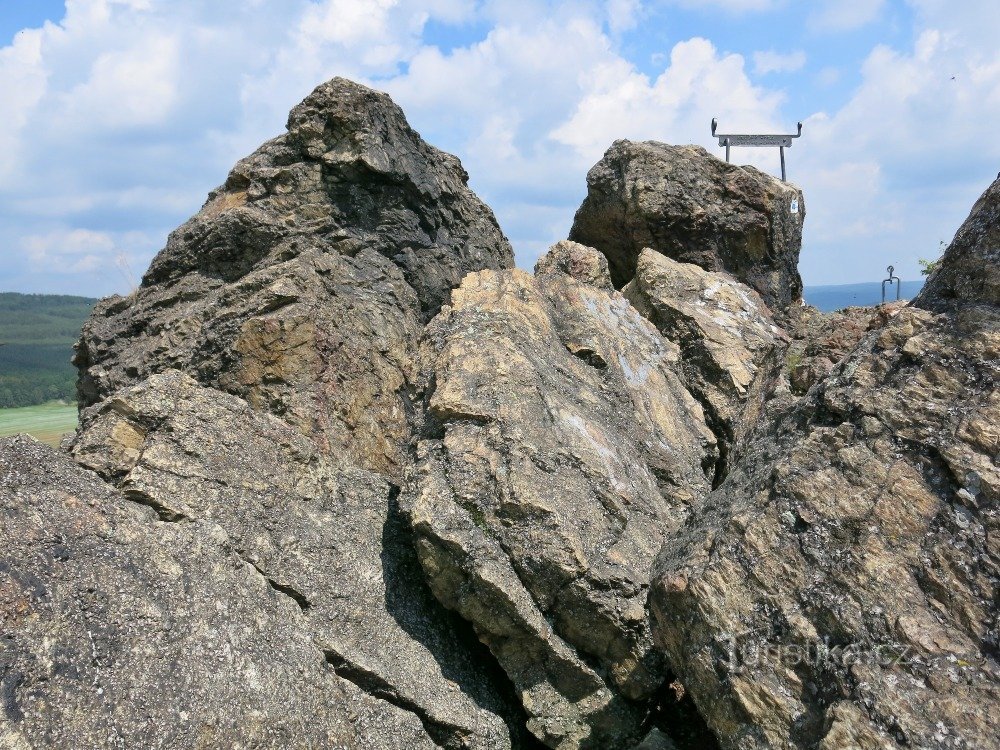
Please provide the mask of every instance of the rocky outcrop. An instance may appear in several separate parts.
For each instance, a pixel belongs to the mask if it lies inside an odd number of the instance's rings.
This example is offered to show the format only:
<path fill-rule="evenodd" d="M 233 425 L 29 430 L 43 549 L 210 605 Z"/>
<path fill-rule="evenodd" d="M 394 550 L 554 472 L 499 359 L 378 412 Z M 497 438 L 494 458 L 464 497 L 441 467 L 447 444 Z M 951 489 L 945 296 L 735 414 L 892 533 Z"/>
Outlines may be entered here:
<path fill-rule="evenodd" d="M 907 307 L 864 337 L 859 347 L 789 410 L 779 409 L 749 443 L 724 484 L 699 505 L 684 530 L 668 539 L 656 565 L 652 598 L 657 640 L 725 748 L 949 747 L 976 748 L 1000 745 L 994 717 L 1000 705 L 997 628 L 1000 590 L 999 437 L 1000 311 L 973 288 L 944 314 Z M 994 246 L 997 186 L 992 187 L 956 240 L 991 279 L 998 275 Z M 969 257 L 949 250 L 940 278 L 950 278 L 949 259 Z"/>
<path fill-rule="evenodd" d="M 384 478 L 356 469 L 339 471 L 305 437 L 270 415 L 258 415 L 242 400 L 201 386 L 184 374 L 174 371 L 153 377 L 84 412 L 81 428 L 71 448 L 76 461 L 114 482 L 129 499 L 154 509 L 162 520 L 211 521 L 226 532 L 236 553 L 300 608 L 308 632 L 338 674 L 416 716 L 426 730 L 425 740 L 447 748 L 498 748 L 511 746 L 505 718 L 516 724 L 518 717 L 499 692 L 482 646 L 435 602 L 420 574 L 409 533 L 399 513 L 395 489 Z"/>
<path fill-rule="evenodd" d="M 626 748 L 637 742 L 666 673 L 648 633 L 646 603 L 650 564 L 664 540 L 681 526 L 689 505 L 709 488 L 716 455 L 715 438 L 705 425 L 702 409 L 677 377 L 678 347 L 663 338 L 610 285 L 603 256 L 589 248 L 563 242 L 540 262 L 534 278 L 519 270 L 470 274 L 424 335 L 423 355 L 429 385 L 427 438 L 419 444 L 417 469 L 404 499 L 414 529 L 419 557 L 435 596 L 472 623 L 521 693 L 531 731 L 551 748 Z"/>
<path fill-rule="evenodd" d="M 756 292 L 723 273 L 706 271 L 696 265 L 677 262 L 648 248 L 639 255 L 635 277 L 623 290 L 625 297 L 669 339 L 681 348 L 680 360 L 685 382 L 705 408 L 707 418 L 725 448 L 736 442 L 748 427 L 754 424 L 764 402 L 774 389 L 781 374 L 784 350 L 789 337 L 774 321 L 767 307 Z"/>
<path fill-rule="evenodd" d="M 416 715 L 366 693 L 338 675 L 315 643 L 296 601 L 279 590 L 241 556 L 225 529 L 206 519 L 180 524 L 158 522 L 152 510 L 128 501 L 93 474 L 76 467 L 71 460 L 29 438 L 0 439 L 0 513 L 4 520 L 4 546 L 0 569 L 0 746 L 7 748 L 230 747 L 435 749 Z"/>
<path fill-rule="evenodd" d="M 411 428 L 420 418 L 411 377 L 420 331 L 468 270 L 511 267 L 513 254 L 488 208 L 472 194 L 458 160 L 423 143 L 386 95 L 337 79 L 316 89 L 289 117 L 288 132 L 238 164 L 198 215 L 174 232 L 133 296 L 103 301 L 85 328 L 77 352 L 81 405 L 88 406 L 71 449 L 73 456 L 166 526 L 211 527 L 226 536 L 232 553 L 293 608 L 299 628 L 340 693 L 328 698 L 336 705 L 380 706 L 379 711 L 345 709 L 344 747 L 528 748 L 534 741 L 525 731 L 523 712 L 504 673 L 467 624 L 440 606 L 423 580 L 408 525 L 398 509 L 398 484 L 409 461 Z M 342 746 L 305 735 L 287 746 Z M 176 681 L 199 680 L 191 665 L 179 664 Z"/>
<path fill-rule="evenodd" d="M 997 179 L 979 199 L 914 302 L 917 306 L 940 311 L 960 303 L 971 301 L 1000 306 L 1000 277 L 994 272 L 1000 264 L 1000 179 Z"/>
<path fill-rule="evenodd" d="M 725 165 L 698 148 L 618 141 L 594 169 L 572 233 L 598 247 L 560 241 L 529 274 L 512 268 L 512 253 L 488 209 L 470 192 L 458 161 L 424 144 L 385 95 L 337 79 L 319 88 L 290 115 L 288 131 L 239 164 L 198 215 L 174 233 L 133 296 L 102 302 L 78 344 L 82 425 L 67 447 L 76 463 L 26 439 L 0 441 L 0 515 L 5 533 L 0 580 L 0 745 L 13 748 L 128 747 L 314 747 L 449 750 L 619 750 L 928 747 L 980 748 L 1000 746 L 995 718 L 1000 709 L 1000 470 L 1000 309 L 996 297 L 1000 182 L 985 193 L 916 303 L 822 316 L 798 305 L 797 259 L 803 211 L 800 191 L 751 169 Z"/>
<path fill-rule="evenodd" d="M 906 306 L 906 302 L 892 302 L 876 307 L 848 307 L 834 312 L 824 313 L 808 305 L 794 306 L 791 311 L 787 329 L 791 339 L 786 352 L 786 371 L 792 392 L 802 396 L 815 384 L 823 380 L 842 359 L 852 352 L 866 333 L 884 326 L 889 319 Z"/>
<path fill-rule="evenodd" d="M 612 280 L 619 289 L 635 276 L 637 262 L 643 249 L 650 248 L 679 262 L 695 264 L 706 270 L 727 272 L 759 293 L 773 313 L 781 317 L 801 297 L 802 285 L 797 268 L 805 209 L 801 190 L 750 167 L 735 166 L 717 159 L 701 147 L 617 140 L 587 175 L 588 194 L 576 214 L 569 239 L 595 247 L 608 257 Z"/>
<path fill-rule="evenodd" d="M 513 266 L 512 251 L 489 209 L 467 188 L 467 176 L 456 158 L 423 143 L 388 96 L 339 78 L 318 88 L 289 114 L 288 133 L 267 143 L 237 165 L 196 216 L 174 232 L 133 295 L 102 301 L 85 327 L 74 359 L 81 372 L 79 391 L 81 406 L 93 404 L 157 372 L 179 368 L 206 385 L 243 397 L 257 409 L 277 415 L 350 464 L 396 477 L 402 475 L 410 412 L 408 369 L 423 321 L 431 316 L 468 271 Z"/>
<path fill-rule="evenodd" d="M 226 282 L 241 278 L 250 270 L 298 255 L 296 240 L 319 240 L 327 251 L 352 258 L 368 248 L 394 262 L 415 292 L 425 317 L 432 316 L 467 272 L 487 268 L 504 268 L 513 265 L 512 251 L 490 210 L 467 186 L 468 176 L 457 158 L 426 144 L 408 124 L 401 109 L 385 94 L 337 77 L 320 86 L 290 112 L 286 134 L 268 142 L 234 167 L 223 186 L 212 192 L 202 211 L 172 234 L 165 249 L 154 260 L 143 281 L 144 288 L 178 281 L 190 273 Z"/>

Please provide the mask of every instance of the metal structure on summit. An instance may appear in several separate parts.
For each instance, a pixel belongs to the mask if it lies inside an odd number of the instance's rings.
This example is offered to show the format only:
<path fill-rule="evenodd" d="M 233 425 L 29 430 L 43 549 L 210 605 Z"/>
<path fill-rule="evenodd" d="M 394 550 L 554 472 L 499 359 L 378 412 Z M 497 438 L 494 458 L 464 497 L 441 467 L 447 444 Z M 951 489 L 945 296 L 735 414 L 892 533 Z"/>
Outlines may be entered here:
<path fill-rule="evenodd" d="M 784 148 L 790 148 L 794 139 L 801 137 L 803 126 L 801 122 L 797 123 L 797 134 L 721 134 L 717 133 L 718 120 L 713 118 L 711 124 L 712 136 L 718 138 L 719 145 L 725 147 L 727 164 L 730 160 L 730 150 L 731 146 L 752 147 L 778 147 L 780 151 L 781 169 L 781 181 L 787 181 Z"/>
<path fill-rule="evenodd" d="M 894 275 L 894 267 L 891 265 L 887 267 L 888 274 L 888 278 L 882 281 L 882 304 L 884 305 L 886 301 L 886 283 L 891 287 L 895 284 L 896 292 L 896 301 L 899 301 L 900 297 L 901 283 L 900 278 Z"/>

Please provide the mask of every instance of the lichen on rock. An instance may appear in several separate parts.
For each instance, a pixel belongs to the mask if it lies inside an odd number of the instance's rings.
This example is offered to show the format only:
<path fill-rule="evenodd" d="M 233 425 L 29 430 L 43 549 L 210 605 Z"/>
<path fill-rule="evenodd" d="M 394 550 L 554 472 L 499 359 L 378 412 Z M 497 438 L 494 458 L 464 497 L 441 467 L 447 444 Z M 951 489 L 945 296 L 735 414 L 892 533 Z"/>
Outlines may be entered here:
<path fill-rule="evenodd" d="M 539 262 L 535 278 L 518 271 L 471 273 L 425 333 L 422 351 L 429 385 L 427 437 L 419 444 L 417 468 L 404 500 L 416 535 L 418 552 L 432 589 L 441 601 L 470 620 L 523 695 L 531 730 L 552 748 L 625 748 L 638 741 L 648 704 L 666 676 L 647 629 L 646 582 L 652 559 L 665 538 L 682 524 L 690 504 L 710 487 L 717 446 L 700 406 L 677 377 L 678 347 L 665 339 L 610 285 L 603 257 L 590 247 L 561 243 Z"/>

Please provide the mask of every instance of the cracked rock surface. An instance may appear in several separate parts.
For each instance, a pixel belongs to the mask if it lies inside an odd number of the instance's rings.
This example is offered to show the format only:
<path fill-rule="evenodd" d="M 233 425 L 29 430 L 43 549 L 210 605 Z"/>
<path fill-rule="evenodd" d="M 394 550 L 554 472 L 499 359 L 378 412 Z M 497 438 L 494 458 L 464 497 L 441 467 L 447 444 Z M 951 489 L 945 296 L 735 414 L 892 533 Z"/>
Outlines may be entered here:
<path fill-rule="evenodd" d="M 418 420 L 409 380 L 421 329 L 468 270 L 510 267 L 513 255 L 490 210 L 469 190 L 459 160 L 424 143 L 387 96 L 339 78 L 318 87 L 289 117 L 288 132 L 238 164 L 198 215 L 174 232 L 133 296 L 102 301 L 84 329 L 76 354 L 83 419 L 71 449 L 78 463 L 102 478 L 155 528 L 198 536 L 208 527 L 226 538 L 229 552 L 289 613 L 336 693 L 327 699 L 344 719 L 343 740 L 287 739 L 287 746 L 391 748 L 531 748 L 521 708 L 506 677 L 468 625 L 437 602 L 424 582 L 407 523 L 398 508 L 398 484 L 409 461 L 411 424 Z M 35 746 L 69 747 L 45 726 L 61 717 L 36 705 L 32 716 L 46 738 Z M 155 679 L 183 684 L 205 680 L 194 659 Z M 278 673 L 289 693 L 307 690 L 311 675 Z M 204 563 L 188 559 L 177 574 L 196 579 Z M 177 625 L 195 632 L 208 626 L 198 616 Z M 164 747 L 194 747 L 198 742 L 167 738 Z M 288 699 L 286 708 L 304 721 L 308 714 Z M 251 732 L 245 746 L 271 746 Z M 236 735 L 209 746 L 239 746 Z M 17 572 L 7 593 L 21 591 Z M 114 581 L 97 579 L 96 592 Z"/>
<path fill-rule="evenodd" d="M 649 702 L 665 678 L 663 663 L 653 647 L 647 623 L 646 598 L 650 564 L 665 538 L 683 523 L 689 504 L 708 489 L 717 446 L 699 405 L 677 377 L 678 347 L 662 337 L 610 284 L 604 258 L 593 249 L 562 242 L 540 261 L 535 278 L 519 270 L 470 274 L 424 334 L 422 355 L 429 384 L 427 438 L 419 444 L 417 466 L 404 500 L 414 528 L 421 562 L 436 597 L 470 621 L 520 691 L 533 733 L 553 748 L 626 748 L 639 741 Z"/>
<path fill-rule="evenodd" d="M 697 146 L 673 146 L 653 141 L 639 142 L 617 140 L 587 175 L 588 194 L 575 216 L 569 239 L 597 248 L 608 257 L 613 282 L 618 289 L 635 277 L 637 260 L 646 247 L 680 262 L 695 264 L 708 271 L 725 271 L 759 293 L 774 315 L 783 316 L 790 306 L 801 298 L 802 284 L 797 268 L 805 209 L 801 190 L 755 169 L 726 163 Z"/>
<path fill-rule="evenodd" d="M 775 408 L 722 485 L 698 506 L 684 530 L 667 541 L 655 567 L 652 597 L 656 637 L 724 748 L 946 747 L 979 748 L 1000 746 L 996 717 L 1000 704 L 997 627 L 1000 588 L 999 437 L 1000 311 L 983 299 L 981 286 L 971 286 L 942 313 L 907 306 L 863 338 L 859 346 L 791 408 Z M 974 211 L 942 261 L 946 279 L 953 259 L 975 254 L 984 275 L 998 276 L 994 249 L 996 184 Z"/>
<path fill-rule="evenodd" d="M 273 748 L 435 748 L 412 715 L 354 689 L 327 664 L 295 602 L 271 588 L 259 572 L 246 563 L 223 528 L 207 519 L 184 524 L 161 523 L 150 510 L 128 501 L 97 476 L 76 466 L 72 460 L 24 436 L 0 440 L 0 515 L 3 519 L 4 545 L 0 571 L 0 746 L 5 748 L 246 747 Z"/>
<path fill-rule="evenodd" d="M 482 646 L 436 603 L 422 578 L 409 535 L 397 508 L 395 489 L 382 477 L 358 469 L 338 470 L 303 436 L 276 418 L 255 413 L 243 400 L 205 388 L 179 371 L 156 375 L 86 411 L 72 450 L 77 461 L 115 483 L 128 498 L 153 508 L 162 519 L 213 522 L 225 530 L 236 552 L 265 577 L 275 590 L 291 598 L 301 610 L 310 634 L 340 675 L 416 714 L 440 747 L 497 748 L 511 745 L 503 716 L 506 706 L 483 662 Z"/>
<path fill-rule="evenodd" d="M 488 208 L 472 194 L 458 160 L 424 143 L 385 94 L 336 78 L 291 111 L 287 132 L 241 161 L 195 217 L 173 233 L 134 294 L 101 302 L 76 348 L 82 426 L 60 454 L 26 438 L 0 440 L 0 747 L 21 750 L 96 748 L 337 748 L 353 750 L 809 750 L 1000 747 L 1000 515 L 1000 309 L 997 296 L 1000 180 L 984 194 L 915 304 L 821 315 L 798 304 L 802 193 L 753 169 L 726 165 L 700 148 L 618 141 L 593 170 L 570 240 L 555 244 L 530 274 L 513 268 L 512 252 Z"/>
<path fill-rule="evenodd" d="M 468 176 L 457 159 L 428 145 L 408 125 L 401 110 L 385 95 L 341 78 L 321 85 L 289 114 L 287 134 L 270 141 L 238 164 L 197 215 L 173 232 L 133 295 L 102 301 L 85 327 L 74 359 L 81 372 L 79 395 L 81 406 L 92 405 L 123 387 L 166 369 L 181 369 L 205 384 L 243 397 L 258 410 L 274 413 L 353 465 L 397 477 L 401 475 L 408 430 L 407 370 L 423 321 L 432 316 L 468 271 L 513 266 L 513 254 L 491 211 L 467 187 Z"/>
<path fill-rule="evenodd" d="M 774 389 L 781 372 L 788 335 L 774 321 L 769 310 L 757 293 L 724 273 L 706 271 L 696 265 L 677 262 L 648 248 L 639 255 L 635 277 L 623 290 L 625 297 L 667 337 L 681 348 L 680 359 L 685 382 L 706 409 L 708 421 L 714 426 L 721 441 L 727 445 L 736 441 L 749 425 L 753 425 L 761 408 Z"/>

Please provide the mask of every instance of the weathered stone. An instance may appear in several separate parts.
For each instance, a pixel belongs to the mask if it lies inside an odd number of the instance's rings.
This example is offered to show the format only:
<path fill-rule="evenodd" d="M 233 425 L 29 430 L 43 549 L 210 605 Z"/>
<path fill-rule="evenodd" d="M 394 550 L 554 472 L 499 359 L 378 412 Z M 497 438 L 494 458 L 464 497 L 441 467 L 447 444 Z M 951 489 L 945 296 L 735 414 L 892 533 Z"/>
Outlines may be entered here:
<path fill-rule="evenodd" d="M 77 461 L 114 481 L 129 499 L 153 508 L 162 519 L 210 521 L 224 529 L 236 553 L 263 575 L 272 587 L 295 601 L 315 642 L 337 673 L 363 690 L 411 713 L 426 731 L 422 741 L 446 748 L 510 748 L 510 736 L 504 718 L 514 724 L 519 718 L 498 690 L 488 651 L 436 602 L 422 579 L 409 531 L 398 511 L 395 489 L 383 478 L 357 469 L 337 470 L 310 441 L 278 419 L 256 413 L 241 399 L 202 387 L 185 374 L 173 371 L 152 377 L 86 411 L 72 449 Z"/>
<path fill-rule="evenodd" d="M 592 248 L 567 240 L 562 240 L 553 245 L 536 263 L 534 270 L 536 276 L 548 273 L 562 272 L 584 283 L 610 291 L 614 289 L 610 279 L 608 262 L 606 257 Z"/>
<path fill-rule="evenodd" d="M 944 316 L 906 307 L 863 339 L 862 343 L 802 400 L 755 435 L 725 481 L 696 511 L 682 532 L 670 537 L 657 561 L 652 598 L 657 638 L 724 748 L 824 747 L 993 747 L 999 745 L 1000 677 L 996 603 L 1000 594 L 1000 548 L 992 541 L 1000 528 L 1000 472 L 998 468 L 1000 409 L 1000 309 L 968 304 Z"/>
<path fill-rule="evenodd" d="M 184 524 L 162 523 L 148 509 L 126 500 L 95 475 L 79 468 L 66 457 L 24 436 L 0 440 L 0 515 L 4 523 L 3 558 L 0 562 L 0 746 L 14 750 L 136 747 L 377 748 L 434 750 L 435 746 L 413 714 L 359 691 L 336 675 L 315 643 L 295 601 L 276 590 L 238 553 L 230 537 L 216 524 L 203 519 Z"/>
<path fill-rule="evenodd" d="M 723 445 L 730 445 L 740 438 L 747 427 L 754 424 L 764 402 L 774 388 L 781 373 L 787 335 L 774 321 L 768 309 L 756 292 L 723 273 L 706 271 L 696 265 L 678 262 L 647 248 L 639 255 L 635 278 L 622 290 L 626 298 L 668 338 L 679 346 L 685 383 L 704 406 L 708 420 Z"/>
<path fill-rule="evenodd" d="M 670 738 L 658 729 L 653 729 L 641 743 L 635 746 L 634 750 L 676 750 L 676 746 Z"/>
<path fill-rule="evenodd" d="M 792 391 L 799 395 L 806 393 L 813 385 L 823 380 L 841 360 L 855 348 L 867 332 L 883 326 L 900 310 L 906 306 L 907 302 L 893 302 L 876 307 L 848 307 L 834 312 L 824 313 L 808 305 L 794 306 L 790 312 L 787 331 L 792 338 L 786 352 L 786 369 Z"/>
<path fill-rule="evenodd" d="M 458 159 L 427 144 L 409 126 L 401 109 L 385 94 L 339 77 L 318 87 L 289 113 L 286 134 L 270 141 L 235 166 L 224 185 L 211 193 L 202 211 L 173 233 L 145 276 L 144 286 L 171 283 L 194 271 L 207 278 L 232 281 L 257 268 L 297 254 L 293 240 L 303 237 L 322 241 L 329 251 L 352 257 L 367 248 L 395 262 L 415 291 L 426 316 L 432 316 L 467 272 L 487 268 L 504 268 L 513 265 L 512 249 L 499 228 L 491 210 L 468 188 L 468 176 Z"/>
<path fill-rule="evenodd" d="M 409 431 L 409 367 L 423 321 L 431 316 L 468 271 L 513 266 L 512 251 L 489 210 L 466 186 L 467 176 L 457 159 L 422 142 L 387 96 L 339 78 L 317 88 L 289 117 L 288 133 L 271 141 L 236 166 L 223 186 L 212 193 L 201 212 L 173 233 L 134 294 L 102 301 L 85 327 L 74 360 L 80 370 L 79 400 L 85 407 L 166 368 L 181 369 L 203 383 L 243 397 L 257 409 L 281 417 L 345 462 L 394 477 L 401 477 Z"/>
<path fill-rule="evenodd" d="M 490 212 L 471 194 L 458 161 L 424 144 L 385 95 L 335 79 L 292 111 L 288 132 L 240 163 L 199 214 L 173 234 L 134 295 L 101 303 L 76 352 L 84 422 L 70 448 L 83 469 L 27 440 L 0 441 L 0 508 L 6 545 L 0 567 L 0 745 L 18 750 L 102 746 L 529 750 L 713 748 L 705 724 L 732 750 L 1000 746 L 1000 431 L 1000 308 L 997 295 L 1000 180 L 982 197 L 915 305 L 821 315 L 801 306 L 797 261 L 804 210 L 800 191 L 754 170 L 724 164 L 699 148 L 619 141 L 591 172 L 572 238 L 551 248 L 531 275 L 511 269 L 512 255 Z M 780 376 L 785 336 L 771 316 L 793 335 L 785 363 L 796 398 Z"/>
<path fill-rule="evenodd" d="M 617 140 L 587 175 L 588 194 L 575 217 L 569 239 L 597 248 L 608 257 L 612 280 L 619 289 L 634 277 L 638 258 L 645 247 L 681 262 L 692 263 L 708 271 L 725 271 L 758 292 L 774 314 L 780 317 L 801 297 L 802 285 L 797 268 L 805 209 L 801 190 L 757 170 L 725 163 L 697 146 L 671 146 L 664 143 Z"/>
<path fill-rule="evenodd" d="M 959 302 L 968 301 L 1000 305 L 1000 178 L 998 178 L 978 200 L 935 269 L 914 301 L 915 305 L 935 310 L 943 310 Z"/>
<path fill-rule="evenodd" d="M 649 567 L 663 540 L 684 521 L 688 505 L 708 489 L 717 446 L 700 407 L 675 374 L 679 352 L 593 270 L 602 264 L 594 250 L 562 245 L 540 263 L 537 278 L 520 271 L 471 273 L 425 333 L 423 352 L 429 385 L 427 438 L 419 444 L 417 470 L 404 499 L 416 534 L 420 561 L 436 596 L 471 622 L 521 692 L 531 731 L 552 748 L 626 748 L 635 744 L 651 698 L 666 676 L 648 634 L 646 603 Z M 579 279 L 567 275 L 562 269 L 579 271 Z"/>

